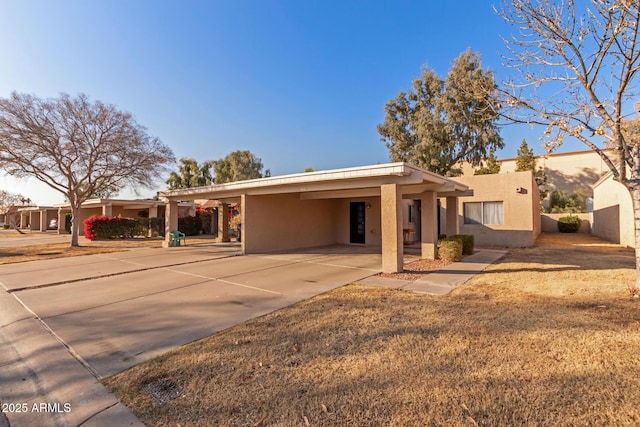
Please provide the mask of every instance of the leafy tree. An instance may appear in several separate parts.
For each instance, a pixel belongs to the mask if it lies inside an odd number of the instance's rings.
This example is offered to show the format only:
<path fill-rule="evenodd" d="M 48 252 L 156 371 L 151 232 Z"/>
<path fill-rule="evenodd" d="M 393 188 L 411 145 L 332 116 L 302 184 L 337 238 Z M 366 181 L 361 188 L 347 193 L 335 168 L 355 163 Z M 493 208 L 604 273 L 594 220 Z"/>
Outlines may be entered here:
<path fill-rule="evenodd" d="M 549 211 L 552 213 L 575 213 L 586 212 L 586 202 L 588 195 L 584 189 L 576 189 L 573 193 L 569 194 L 561 190 L 555 190 L 551 193 L 550 200 Z"/>
<path fill-rule="evenodd" d="M 170 190 L 182 188 L 190 188 L 209 185 L 213 184 L 214 180 L 212 176 L 212 170 L 214 162 L 210 161 L 206 161 L 200 166 L 194 158 L 180 158 L 179 163 L 178 172 L 172 171 L 169 176 L 166 182 Z"/>
<path fill-rule="evenodd" d="M 307 173 L 313 172 L 315 170 L 311 167 L 306 167 L 308 168 L 305 168 L 304 172 Z"/>
<path fill-rule="evenodd" d="M 516 166 L 515 171 L 536 171 L 537 161 L 534 154 L 534 150 L 528 146 L 527 142 L 524 138 L 517 152 L 516 162 Z"/>
<path fill-rule="evenodd" d="M 517 34 L 505 39 L 509 53 L 506 61 L 515 74 L 503 84 L 501 96 L 505 107 L 504 116 L 513 122 L 534 124 L 545 126 L 545 148 L 550 151 L 561 145 L 566 136 L 575 137 L 598 154 L 611 171 L 614 178 L 628 189 L 633 201 L 636 248 L 636 276 L 635 293 L 640 296 L 640 146 L 623 132 L 624 118 L 630 114 L 632 102 L 638 99 L 638 73 L 640 69 L 640 46 L 638 42 L 640 23 L 640 2 L 628 0 L 618 0 L 579 2 L 572 0 L 557 2 L 550 0 L 511 0 L 503 2 L 498 14 L 519 30 Z"/>
<path fill-rule="evenodd" d="M 466 50 L 455 59 L 445 80 L 441 80 L 432 70 L 424 69 L 421 77 L 413 81 L 412 88 L 406 93 L 402 91 L 385 105 L 385 121 L 376 128 L 389 150 L 391 160 L 408 162 L 436 173 L 451 176 L 459 175 L 462 171 L 454 165 L 466 160 L 476 167 L 488 156 L 488 151 L 503 148 L 503 141 L 499 135 L 496 123 L 498 118 L 497 107 L 494 103 L 496 88 L 493 73 L 482 68 L 479 54 Z"/>
<path fill-rule="evenodd" d="M 71 246 L 78 246 L 78 212 L 80 205 L 92 195 L 130 184 L 133 188 L 151 187 L 164 169 L 164 165 L 175 160 L 172 151 L 157 138 L 148 135 L 145 128 L 137 123 L 129 113 L 119 111 L 115 106 L 96 101 L 92 103 L 84 93 L 75 97 L 64 94 L 52 99 L 43 99 L 30 95 L 13 93 L 9 98 L 0 99 L 0 168 L 7 173 L 18 177 L 31 176 L 64 195 L 71 205 L 72 219 L 72 233 Z"/>
<path fill-rule="evenodd" d="M 261 159 L 252 154 L 249 150 L 238 150 L 229 154 L 224 158 L 212 162 L 215 175 L 214 183 L 217 184 L 236 181 L 260 178 L 264 176 L 270 176 L 270 171 L 266 170 L 263 176 L 262 172 L 263 166 Z"/>
<path fill-rule="evenodd" d="M 497 161 L 497 160 L 492 149 L 486 161 L 486 165 L 484 165 L 475 171 L 474 175 L 498 174 L 501 168 L 501 163 Z"/>
<path fill-rule="evenodd" d="M 537 160 L 532 149 L 529 148 L 525 139 L 524 138 L 517 152 L 515 172 L 524 171 L 530 171 L 533 173 L 535 181 L 539 188 L 540 200 L 542 200 L 546 198 L 548 194 L 548 190 L 541 189 L 547 183 L 547 177 L 543 169 L 537 167 Z"/>

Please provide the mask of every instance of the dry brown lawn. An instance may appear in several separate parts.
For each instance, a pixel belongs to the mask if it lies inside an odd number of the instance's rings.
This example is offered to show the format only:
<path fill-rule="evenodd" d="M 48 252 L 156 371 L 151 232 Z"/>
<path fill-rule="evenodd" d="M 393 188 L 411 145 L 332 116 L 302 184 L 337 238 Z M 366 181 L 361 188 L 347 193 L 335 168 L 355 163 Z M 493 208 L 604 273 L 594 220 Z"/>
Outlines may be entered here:
<path fill-rule="evenodd" d="M 634 253 L 582 235 L 543 236 L 538 247 L 515 250 L 448 296 L 438 297 L 353 284 L 240 325 L 178 349 L 104 381 L 148 426 L 190 425 L 231 426 L 625 426 L 640 425 L 640 301 L 631 299 L 626 289 L 634 282 Z M 165 404 L 156 404 L 142 388 L 160 379 L 170 379 L 182 389 L 182 396 Z"/>
<path fill-rule="evenodd" d="M 110 240 L 99 240 L 87 243 L 77 247 L 70 247 L 69 243 L 53 243 L 14 247 L 2 247 L 0 242 L 0 265 L 19 262 L 33 261 L 56 258 L 87 255 L 122 251 L 135 248 L 148 247 L 155 247 L 160 248 L 162 245 L 162 238 L 132 238 L 134 239 Z M 189 236 L 186 244 L 193 245 L 208 243 L 212 242 L 212 237 L 208 236 Z M 30 235 L 26 234 L 24 238 L 28 239 Z M 15 234 L 10 237 L 16 237 Z"/>

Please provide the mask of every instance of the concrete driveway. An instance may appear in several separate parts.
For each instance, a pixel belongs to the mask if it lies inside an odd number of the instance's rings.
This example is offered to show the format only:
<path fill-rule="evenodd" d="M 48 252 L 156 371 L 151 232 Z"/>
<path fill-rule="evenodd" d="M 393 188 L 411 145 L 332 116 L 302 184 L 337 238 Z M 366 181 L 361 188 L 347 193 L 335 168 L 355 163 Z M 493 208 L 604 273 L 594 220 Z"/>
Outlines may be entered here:
<path fill-rule="evenodd" d="M 121 371 L 171 349 L 237 324 L 380 271 L 381 256 L 356 247 L 329 247 L 292 253 L 239 256 L 238 244 L 218 244 L 164 249 L 141 248 L 123 252 L 4 265 L 0 269 L 0 400 L 7 410 L 0 414 L 0 427 L 9 424 L 13 427 L 40 425 L 57 426 L 142 426 L 138 419 L 96 380 Z"/>
<path fill-rule="evenodd" d="M 6 265 L 0 271 L 0 283 L 27 308 L 99 378 L 114 374 L 169 350 L 238 323 L 264 314 L 378 272 L 381 264 L 380 255 L 351 247 L 331 247 L 290 253 L 238 256 L 238 247 L 230 244 L 162 249 L 138 249 L 124 252 Z"/>

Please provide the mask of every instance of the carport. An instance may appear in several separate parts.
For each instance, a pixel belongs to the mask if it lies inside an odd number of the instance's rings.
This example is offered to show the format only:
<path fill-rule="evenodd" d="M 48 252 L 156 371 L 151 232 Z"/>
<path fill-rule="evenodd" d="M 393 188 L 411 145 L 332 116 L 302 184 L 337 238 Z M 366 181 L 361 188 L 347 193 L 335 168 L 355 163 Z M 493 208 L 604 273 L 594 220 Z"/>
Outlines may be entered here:
<path fill-rule="evenodd" d="M 422 258 L 432 259 L 436 258 L 438 230 L 438 198 L 447 198 L 447 205 L 455 208 L 447 210 L 447 234 L 458 234 L 457 197 L 471 195 L 472 191 L 465 185 L 406 163 L 393 163 L 271 177 L 194 188 L 169 191 L 159 194 L 167 200 L 165 247 L 169 241 L 169 231 L 177 229 L 178 205 L 182 200 L 205 199 L 218 200 L 220 204 L 219 235 L 222 241 L 228 240 L 228 204 L 240 203 L 242 230 L 241 254 L 253 254 L 291 250 L 336 244 L 366 245 L 380 248 L 382 255 L 382 268 L 384 272 L 401 272 L 403 264 L 403 228 L 404 200 L 420 200 L 420 241 Z"/>
<path fill-rule="evenodd" d="M 57 218 L 57 209 L 49 206 L 33 206 L 17 209 L 20 216 L 19 228 L 23 229 L 28 228 L 32 231 L 37 231 L 46 232 L 50 221 Z"/>

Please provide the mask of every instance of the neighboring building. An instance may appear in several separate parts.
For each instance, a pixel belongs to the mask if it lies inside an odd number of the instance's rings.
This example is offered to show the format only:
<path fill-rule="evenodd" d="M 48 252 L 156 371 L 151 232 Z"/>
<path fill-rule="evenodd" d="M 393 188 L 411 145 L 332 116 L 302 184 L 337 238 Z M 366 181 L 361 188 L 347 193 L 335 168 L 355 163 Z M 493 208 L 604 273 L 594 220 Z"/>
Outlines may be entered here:
<path fill-rule="evenodd" d="M 165 205 L 164 201 L 145 199 L 130 200 L 124 199 L 89 199 L 82 204 L 79 213 L 79 234 L 84 233 L 84 220 L 95 215 L 118 216 L 130 218 L 144 218 L 165 217 Z M 56 220 L 55 225 L 59 233 L 65 233 L 65 215 L 71 212 L 69 203 L 57 205 L 53 207 L 41 206 L 22 208 L 18 210 L 20 217 L 20 228 L 35 231 L 45 231 L 56 228 L 51 228 L 52 220 Z M 195 203 L 182 202 L 179 207 L 179 216 L 195 216 Z"/>
<path fill-rule="evenodd" d="M 631 195 L 627 189 L 621 184 L 613 179 L 613 172 L 608 172 L 593 185 L 594 200 L 592 226 L 592 233 L 597 236 L 609 241 L 631 247 L 635 247 L 634 213 Z"/>
<path fill-rule="evenodd" d="M 547 182 L 543 188 L 552 191 L 556 189 L 571 193 L 580 188 L 586 190 L 589 197 L 593 197 L 592 185 L 606 173 L 610 170 L 600 156 L 593 150 L 559 153 L 536 156 L 538 168 L 542 168 L 547 177 Z M 497 160 L 501 165 L 500 174 L 515 172 L 517 158 Z M 475 169 L 469 163 L 465 163 L 461 165 L 463 176 L 473 176 Z M 604 152 L 612 152 L 609 148 Z"/>
<path fill-rule="evenodd" d="M 50 206 L 31 206 L 27 207 L 22 207 L 17 209 L 17 214 L 19 217 L 18 225 L 20 229 L 28 229 L 32 231 L 46 231 L 51 228 L 52 222 L 53 220 L 58 218 L 58 209 Z M 57 222 L 54 226 L 57 227 Z"/>
<path fill-rule="evenodd" d="M 613 176 L 608 167 L 598 154 L 591 150 L 575 152 L 560 153 L 543 156 L 537 156 L 538 166 L 542 167 L 547 177 L 547 183 L 544 188 L 551 191 L 558 189 L 570 193 L 579 188 L 584 189 L 592 199 L 587 201 L 588 211 L 592 202 L 592 212 L 577 214 L 582 220 L 581 232 L 591 233 L 606 240 L 635 248 L 633 208 L 630 194 L 624 186 L 613 180 Z M 545 232 L 557 231 L 557 221 L 559 217 L 570 214 L 542 214 L 542 227 Z M 498 160 L 501 164 L 500 175 L 511 175 L 515 171 L 516 159 Z M 473 177 L 474 169 L 468 164 L 462 164 L 463 178 Z M 611 154 L 612 150 L 606 149 L 605 151 Z M 464 179 L 460 182 L 469 183 Z M 479 188 L 472 186 L 475 191 Z"/>

